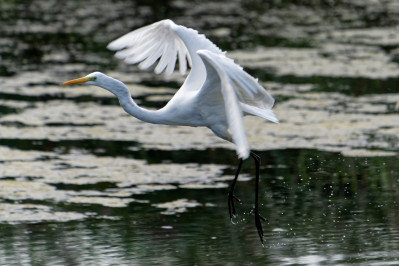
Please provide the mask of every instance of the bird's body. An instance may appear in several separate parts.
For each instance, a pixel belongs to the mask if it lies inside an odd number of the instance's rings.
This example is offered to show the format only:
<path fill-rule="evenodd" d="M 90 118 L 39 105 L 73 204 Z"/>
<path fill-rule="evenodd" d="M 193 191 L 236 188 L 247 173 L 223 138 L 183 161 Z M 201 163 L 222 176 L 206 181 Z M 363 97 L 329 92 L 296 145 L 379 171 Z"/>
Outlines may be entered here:
<path fill-rule="evenodd" d="M 218 136 L 235 144 L 236 150 L 241 162 L 250 155 L 256 160 L 250 151 L 245 131 L 243 115 L 254 115 L 277 123 L 278 121 L 271 109 L 274 103 L 272 96 L 252 77 L 203 35 L 194 30 L 176 24 L 170 20 L 164 20 L 131 32 L 110 43 L 107 47 L 112 50 L 118 50 L 116 57 L 122 59 L 129 64 L 139 63 L 139 68 L 146 69 L 158 62 L 154 70 L 158 74 L 164 71 L 168 74 L 172 73 L 178 60 L 180 73 L 184 74 L 187 69 L 187 63 L 191 66 L 191 70 L 182 86 L 165 106 L 158 110 L 147 110 L 138 106 L 132 98 L 129 89 L 121 82 L 99 72 L 95 72 L 84 77 L 64 83 L 64 85 L 84 83 L 100 86 L 108 90 L 117 96 L 123 109 L 131 115 L 146 122 L 158 124 L 191 126 L 195 127 L 202 126 L 208 127 Z M 232 203 L 232 186 L 229 196 L 229 208 Z M 238 170 L 235 180 L 238 176 Z"/>

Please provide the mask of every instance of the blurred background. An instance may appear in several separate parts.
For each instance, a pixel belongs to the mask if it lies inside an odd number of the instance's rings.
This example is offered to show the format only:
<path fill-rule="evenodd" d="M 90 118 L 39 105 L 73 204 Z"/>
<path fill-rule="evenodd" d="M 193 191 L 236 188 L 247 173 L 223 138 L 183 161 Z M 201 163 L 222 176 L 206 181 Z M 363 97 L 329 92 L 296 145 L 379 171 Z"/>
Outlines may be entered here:
<path fill-rule="evenodd" d="M 399 2 L 394 0 L 312 0 L 146 1 L 110 1 L 0 0 L 0 265 L 338 265 L 394 265 L 399 257 L 399 222 L 398 216 L 399 176 L 398 155 L 399 117 L 396 108 L 399 71 Z M 235 194 L 244 202 L 236 205 L 238 216 L 230 223 L 227 205 L 227 189 L 233 177 L 237 161 L 234 146 L 217 138 L 206 128 L 172 127 L 146 124 L 124 113 L 115 97 L 105 90 L 87 86 L 61 87 L 62 82 L 96 71 L 101 71 L 126 83 L 138 104 L 149 109 L 162 108 L 186 78 L 177 73 L 167 77 L 126 65 L 105 48 L 109 42 L 130 31 L 165 18 L 203 33 L 255 77 L 276 99 L 274 111 L 281 123 L 274 124 L 249 116 L 245 120 L 250 146 L 261 158 L 260 211 L 270 221 L 263 224 L 265 244 L 261 245 L 253 222 L 254 168 L 251 160 L 245 161 Z"/>

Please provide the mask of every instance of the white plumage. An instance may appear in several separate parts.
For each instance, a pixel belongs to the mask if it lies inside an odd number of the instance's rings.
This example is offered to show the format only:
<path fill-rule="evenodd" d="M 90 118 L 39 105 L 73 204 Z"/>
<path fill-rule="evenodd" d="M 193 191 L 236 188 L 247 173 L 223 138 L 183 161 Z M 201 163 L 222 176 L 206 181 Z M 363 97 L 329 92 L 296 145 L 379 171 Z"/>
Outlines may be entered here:
<path fill-rule="evenodd" d="M 170 116 L 166 124 L 197 126 L 208 126 L 217 136 L 235 143 L 239 158 L 246 158 L 250 155 L 242 116 L 248 114 L 258 116 L 276 123 L 279 121 L 271 110 L 274 103 L 273 97 L 251 76 L 232 60 L 225 56 L 223 52 L 203 35 L 192 29 L 177 25 L 172 20 L 163 20 L 128 33 L 109 44 L 107 48 L 118 51 L 115 56 L 129 64 L 139 64 L 140 69 L 147 69 L 158 62 L 155 68 L 155 73 L 159 74 L 164 71 L 168 75 L 172 74 L 178 59 L 180 73 L 184 74 L 187 70 L 187 63 L 191 66 L 191 70 L 185 82 L 176 94 L 164 108 Z M 187 117 L 187 112 L 197 113 L 191 117 L 200 121 L 181 121 Z M 174 115 L 176 121 L 171 121 Z"/>
<path fill-rule="evenodd" d="M 235 213 L 233 200 L 238 200 L 233 194 L 234 187 L 241 167 L 242 161 L 250 155 L 254 158 L 257 169 L 256 182 L 255 213 L 255 221 L 261 241 L 263 234 L 260 220 L 265 220 L 258 211 L 259 157 L 251 152 L 248 143 L 243 119 L 243 115 L 254 115 L 276 123 L 278 120 L 271 109 L 274 103 L 273 97 L 259 84 L 257 79 L 253 78 L 216 46 L 203 35 L 194 30 L 176 24 L 170 20 L 164 20 L 138 29 L 127 34 L 110 43 L 108 48 L 116 51 L 116 57 L 123 60 L 128 64 L 137 64 L 143 70 L 155 65 L 154 71 L 158 74 L 164 72 L 169 76 L 175 69 L 178 60 L 180 74 L 185 74 L 188 68 L 187 63 L 191 68 L 189 74 L 181 87 L 167 104 L 159 110 L 147 110 L 138 106 L 132 98 L 129 89 L 121 82 L 99 72 L 95 72 L 84 77 L 63 83 L 65 85 L 84 83 L 103 87 L 116 95 L 125 111 L 135 117 L 147 122 L 159 124 L 191 126 L 204 126 L 210 128 L 217 136 L 234 143 L 240 162 L 234 181 L 230 189 L 228 198 L 230 217 Z"/>

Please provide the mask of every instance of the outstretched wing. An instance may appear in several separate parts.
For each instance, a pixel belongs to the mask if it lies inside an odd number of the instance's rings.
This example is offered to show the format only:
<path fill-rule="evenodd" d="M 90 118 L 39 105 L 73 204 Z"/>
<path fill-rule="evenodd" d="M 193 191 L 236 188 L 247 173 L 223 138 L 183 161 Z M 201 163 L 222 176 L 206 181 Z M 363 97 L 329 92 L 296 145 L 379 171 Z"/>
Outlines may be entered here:
<path fill-rule="evenodd" d="M 256 79 L 251 76 L 232 60 L 221 54 L 217 54 L 207 50 L 201 50 L 197 53 L 206 63 L 207 80 L 220 80 L 220 86 L 214 86 L 214 88 L 220 88 L 223 97 L 228 125 L 230 131 L 238 154 L 240 158 L 247 158 L 249 155 L 249 148 L 245 131 L 245 126 L 243 120 L 243 114 L 249 114 L 258 116 L 278 124 L 278 120 L 271 109 L 274 103 L 273 97 L 258 83 Z M 217 74 L 219 79 L 211 78 Z M 207 89 L 212 89 L 212 86 L 207 86 Z"/>
<path fill-rule="evenodd" d="M 243 111 L 247 114 L 258 116 L 273 122 L 278 123 L 278 120 L 271 109 L 274 104 L 274 98 L 258 83 L 258 79 L 256 79 L 243 70 L 243 68 L 237 64 L 231 59 L 224 55 L 218 54 L 205 50 L 201 50 L 197 52 L 201 57 L 209 62 L 217 72 L 219 76 L 225 76 L 225 85 L 230 84 L 227 86 L 231 87 L 237 98 Z"/>
<path fill-rule="evenodd" d="M 196 52 L 200 49 L 204 49 L 212 51 L 216 53 L 222 53 L 220 49 L 205 37 L 194 30 L 183 26 L 177 25 L 172 20 L 163 20 L 133 31 L 121 37 L 110 43 L 107 47 L 112 50 L 120 50 L 116 53 L 116 57 L 122 59 L 129 64 L 141 63 L 138 65 L 142 69 L 147 69 L 159 60 L 158 64 L 155 68 L 155 73 L 160 74 L 165 70 L 165 74 L 169 75 L 174 71 L 177 57 L 179 61 L 179 70 L 182 75 L 187 71 L 187 61 L 194 71 L 198 64 L 203 65 Z M 202 74 L 199 70 L 197 74 Z"/>

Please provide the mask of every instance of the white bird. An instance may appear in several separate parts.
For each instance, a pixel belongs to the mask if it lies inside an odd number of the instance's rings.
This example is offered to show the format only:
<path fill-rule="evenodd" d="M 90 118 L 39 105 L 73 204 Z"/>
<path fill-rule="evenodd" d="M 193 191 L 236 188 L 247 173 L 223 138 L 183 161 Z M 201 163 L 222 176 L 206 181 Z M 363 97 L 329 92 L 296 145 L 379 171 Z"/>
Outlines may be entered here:
<path fill-rule="evenodd" d="M 158 74 L 164 71 L 169 76 L 174 70 L 178 59 L 180 73 L 184 75 L 187 70 L 187 62 L 191 66 L 191 70 L 182 86 L 165 106 L 158 110 L 147 110 L 138 106 L 134 101 L 128 88 L 120 81 L 99 72 L 95 72 L 83 77 L 63 83 L 63 85 L 80 84 L 84 83 L 101 87 L 113 93 L 119 100 L 121 106 L 129 114 L 143 121 L 156 124 L 176 125 L 197 127 L 202 126 L 210 128 L 218 137 L 234 143 L 239 159 L 238 168 L 228 194 L 228 203 L 230 219 L 236 214 L 233 200 L 240 201 L 234 194 L 234 190 L 243 160 L 251 156 L 255 160 L 256 170 L 255 203 L 255 224 L 260 238 L 263 243 L 263 232 L 260 220 L 267 221 L 259 213 L 258 207 L 259 157 L 249 149 L 243 118 L 244 115 L 254 115 L 276 123 L 278 120 L 271 109 L 274 103 L 274 99 L 258 82 L 231 59 L 214 44 L 203 35 L 192 29 L 177 25 L 172 20 L 163 20 L 135 30 L 110 43 L 107 47 L 112 50 L 118 50 L 116 57 L 123 60 L 128 64 L 137 64 L 142 69 L 147 69 L 159 61 L 154 71 Z"/>

